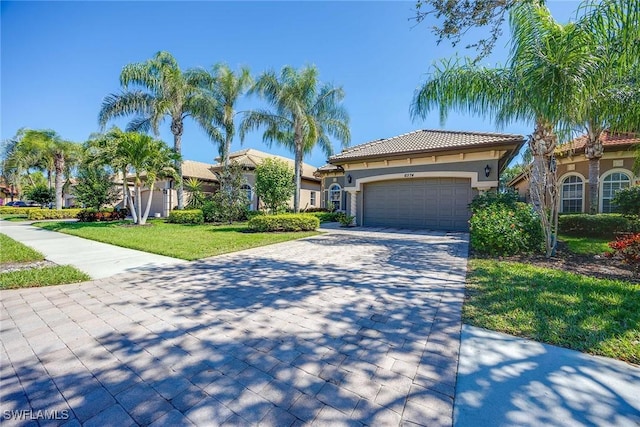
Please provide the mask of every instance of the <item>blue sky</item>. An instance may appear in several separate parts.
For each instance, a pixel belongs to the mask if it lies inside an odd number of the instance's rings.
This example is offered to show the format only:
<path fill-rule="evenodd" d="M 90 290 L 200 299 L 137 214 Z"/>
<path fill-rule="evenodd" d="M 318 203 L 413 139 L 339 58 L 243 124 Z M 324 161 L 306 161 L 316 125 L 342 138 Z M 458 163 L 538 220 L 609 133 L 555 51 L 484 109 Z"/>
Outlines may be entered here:
<path fill-rule="evenodd" d="M 144 61 L 160 50 L 172 52 L 182 68 L 209 67 L 218 62 L 225 62 L 233 68 L 248 66 L 255 75 L 269 69 L 280 70 L 283 65 L 301 66 L 313 63 L 319 68 L 321 80 L 343 86 L 346 93 L 345 103 L 351 118 L 352 145 L 422 129 L 497 131 L 496 127 L 486 119 L 452 114 L 442 127 L 436 111 L 426 120 L 413 121 L 408 112 L 414 90 L 425 79 L 432 63 L 442 58 L 476 53 L 464 49 L 464 42 L 454 49 L 447 41 L 438 46 L 427 22 L 417 26 L 411 20 L 414 2 L 88 2 L 53 2 L 1 1 L 1 139 L 11 138 L 20 127 L 55 129 L 64 139 L 83 143 L 92 132 L 98 131 L 97 115 L 104 96 L 119 91 L 119 72 L 125 64 Z M 217 155 L 217 149 L 194 122 L 187 121 L 183 139 L 183 158 L 211 163 Z M 287 151 L 275 145 L 269 148 L 262 141 L 262 133 L 249 134 L 243 143 L 235 140 L 232 149 L 253 148 L 289 156 Z M 549 1 L 548 5 L 557 19 L 566 22 L 580 3 L 574 1 Z M 486 65 L 504 62 L 507 56 L 508 29 L 491 56 L 483 61 Z M 326 155 L 318 150 L 304 159 L 317 167 L 325 163 Z M 528 134 L 532 126 L 517 122 L 501 131 Z M 255 97 L 241 101 L 240 110 L 265 105 Z M 172 145 L 169 123 L 162 125 L 161 139 Z M 465 41 L 471 41 L 487 33 L 473 31 Z M 117 125 L 124 126 L 127 121 L 116 121 Z"/>

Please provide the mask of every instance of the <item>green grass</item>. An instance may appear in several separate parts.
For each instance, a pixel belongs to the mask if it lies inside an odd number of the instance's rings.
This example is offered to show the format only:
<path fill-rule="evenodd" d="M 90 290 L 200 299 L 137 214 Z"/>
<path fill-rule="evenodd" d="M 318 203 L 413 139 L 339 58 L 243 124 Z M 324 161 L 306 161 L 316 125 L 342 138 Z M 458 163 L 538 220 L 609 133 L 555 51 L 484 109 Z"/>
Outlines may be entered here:
<path fill-rule="evenodd" d="M 468 298 L 463 310 L 464 321 L 473 325 L 597 355 L 611 357 L 638 364 L 640 360 L 640 286 L 627 282 L 592 278 L 558 270 L 542 268 L 520 263 L 474 259 L 469 262 L 470 269 L 467 286 Z"/>
<path fill-rule="evenodd" d="M 25 214 L 0 214 L 0 219 L 13 222 L 17 222 L 26 221 L 28 220 L 28 216 Z"/>
<path fill-rule="evenodd" d="M 32 287 L 47 286 L 74 283 L 90 280 L 90 277 L 75 268 L 71 266 L 54 266 L 48 267 L 29 269 L 4 273 L 0 273 L 0 289 L 14 289 L 28 287 Z"/>
<path fill-rule="evenodd" d="M 171 224 L 156 220 L 151 222 L 149 226 L 131 226 L 122 222 L 102 223 L 79 223 L 60 222 L 40 223 L 35 225 L 43 228 L 115 245 L 187 260 L 194 260 L 255 247 L 277 243 L 318 234 L 317 232 L 261 233 L 246 233 L 246 224 L 221 225 L 193 225 Z"/>
<path fill-rule="evenodd" d="M 611 248 L 609 248 L 608 243 L 611 239 L 587 237 L 579 237 L 564 235 L 559 235 L 559 240 L 567 244 L 569 250 L 575 254 L 586 255 L 595 255 L 602 254 L 605 252 L 612 252 Z"/>
<path fill-rule="evenodd" d="M 10 238 L 4 234 L 0 233 L 0 264 L 7 263 L 27 262 L 44 260 L 44 256 L 38 252 Z"/>

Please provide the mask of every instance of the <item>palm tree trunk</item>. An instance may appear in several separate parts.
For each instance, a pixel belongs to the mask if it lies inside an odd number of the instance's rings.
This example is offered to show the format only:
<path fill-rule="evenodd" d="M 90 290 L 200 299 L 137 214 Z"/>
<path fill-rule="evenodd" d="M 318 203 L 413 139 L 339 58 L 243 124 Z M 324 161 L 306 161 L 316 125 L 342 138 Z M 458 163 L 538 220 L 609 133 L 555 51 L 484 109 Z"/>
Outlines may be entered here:
<path fill-rule="evenodd" d="M 56 210 L 61 210 L 63 197 L 62 198 L 63 191 L 64 179 L 63 175 L 64 167 L 64 157 L 56 154 L 55 163 L 55 194 Z"/>
<path fill-rule="evenodd" d="M 294 195 L 294 212 L 297 213 L 299 212 L 300 199 L 301 185 L 302 167 L 303 159 L 303 149 L 301 145 L 296 145 L 295 160 L 295 181 L 296 187 Z"/>
<path fill-rule="evenodd" d="M 150 209 L 152 198 L 155 183 L 155 179 L 153 182 L 152 180 L 149 190 L 149 196 L 146 205 L 145 211 L 141 219 L 140 224 L 143 225 L 146 223 Z"/>
<path fill-rule="evenodd" d="M 178 210 L 182 210 L 184 207 L 184 193 L 182 169 L 182 161 L 181 157 L 175 161 L 175 168 L 179 179 L 176 186 Z M 181 137 L 183 133 L 183 123 L 181 119 L 173 119 L 171 125 L 171 130 L 174 136 L 174 149 L 175 153 L 181 156 Z"/>
<path fill-rule="evenodd" d="M 141 188 L 142 184 L 140 182 L 136 182 L 135 188 L 136 190 L 136 201 L 135 199 L 136 209 L 138 214 L 138 218 L 137 219 L 136 224 L 142 225 L 143 224 L 142 219 L 142 213 L 141 192 Z"/>
<path fill-rule="evenodd" d="M 594 157 L 589 159 L 589 181 L 588 185 L 589 197 L 589 214 L 597 214 L 598 212 L 599 199 L 598 194 L 599 181 L 600 169 L 600 157 Z"/>
<path fill-rule="evenodd" d="M 130 207 L 130 211 L 134 224 L 138 222 L 138 218 L 136 210 L 133 202 L 132 202 L 130 197 L 128 183 L 127 185 L 125 181 L 124 192 L 124 199 L 126 204 Z"/>

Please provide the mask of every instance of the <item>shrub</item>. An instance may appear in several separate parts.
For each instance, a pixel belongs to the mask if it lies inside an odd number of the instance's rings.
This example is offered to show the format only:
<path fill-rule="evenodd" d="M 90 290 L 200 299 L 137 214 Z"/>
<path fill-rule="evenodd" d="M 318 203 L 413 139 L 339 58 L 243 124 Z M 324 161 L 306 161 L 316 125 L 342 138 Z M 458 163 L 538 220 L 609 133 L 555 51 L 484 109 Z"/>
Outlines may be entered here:
<path fill-rule="evenodd" d="M 172 223 L 181 224 L 202 224 L 204 221 L 203 211 L 199 209 L 195 209 L 193 210 L 175 210 L 171 212 L 166 222 Z"/>
<path fill-rule="evenodd" d="M 637 233 L 624 238 L 621 238 L 608 244 L 614 251 L 613 253 L 607 253 L 606 255 L 610 257 L 621 259 L 626 263 L 637 269 L 640 268 L 640 233 Z"/>
<path fill-rule="evenodd" d="M 595 215 L 581 214 L 572 214 L 568 215 L 562 215 L 559 217 L 558 226 L 559 233 L 584 237 L 603 237 L 612 238 L 618 233 L 633 232 L 640 231 L 640 220 L 635 220 L 625 217 L 620 214 L 599 214 Z"/>
<path fill-rule="evenodd" d="M 489 206 L 496 205 L 501 205 L 514 208 L 518 202 L 518 195 L 514 190 L 509 190 L 504 192 L 495 192 L 489 191 L 476 196 L 469 205 L 469 209 L 474 213 Z"/>
<path fill-rule="evenodd" d="M 352 225 L 353 221 L 355 217 L 347 214 L 343 212 L 340 212 L 336 214 L 336 220 L 342 225 L 340 226 L 346 227 Z"/>
<path fill-rule="evenodd" d="M 27 214 L 31 211 L 38 210 L 44 210 L 40 207 L 11 207 L 3 206 L 1 207 L 0 208 L 0 214 L 14 215 L 15 214 L 22 214 L 26 215 Z"/>
<path fill-rule="evenodd" d="M 26 199 L 32 200 L 42 206 L 46 205 L 54 201 L 55 201 L 55 192 L 53 188 L 49 188 L 45 185 L 36 185 L 25 192 Z"/>
<path fill-rule="evenodd" d="M 321 221 L 319 222 L 334 222 L 338 221 L 338 217 L 339 213 L 337 212 L 318 211 L 316 212 L 311 212 L 310 215 L 312 215 L 316 217 Z"/>
<path fill-rule="evenodd" d="M 507 256 L 522 253 L 541 252 L 544 242 L 544 237 L 539 218 L 530 205 L 518 202 L 511 206 L 500 203 L 488 204 L 481 208 L 477 208 L 470 221 L 470 241 L 473 248 L 477 253 L 495 256 Z"/>
<path fill-rule="evenodd" d="M 113 209 L 99 210 L 92 208 L 88 208 L 80 211 L 77 216 L 80 222 L 93 222 L 114 221 L 121 220 L 125 219 L 128 213 L 126 209 L 115 210 Z"/>
<path fill-rule="evenodd" d="M 235 202 L 230 202 L 229 198 L 221 191 L 212 196 L 211 200 L 207 200 L 203 205 L 201 209 L 204 217 L 204 222 L 210 223 L 213 222 L 226 222 L 230 223 L 236 221 L 243 221 L 247 219 L 249 214 L 248 206 L 242 199 Z"/>
<path fill-rule="evenodd" d="M 635 216 L 640 216 L 640 185 L 618 190 L 612 201 L 618 208 L 619 212 L 624 215 Z"/>
<path fill-rule="evenodd" d="M 266 158 L 256 167 L 255 174 L 255 187 L 257 195 L 271 213 L 276 213 L 287 207 L 289 199 L 293 196 L 296 189 L 294 177 L 295 175 L 293 168 L 285 160 Z"/>
<path fill-rule="evenodd" d="M 320 220 L 315 216 L 307 214 L 281 214 L 277 215 L 269 215 L 257 216 L 248 221 L 248 226 L 249 230 L 259 232 L 292 231 L 311 231 L 317 229 L 320 224 Z"/>
<path fill-rule="evenodd" d="M 28 211 L 28 220 L 37 220 L 60 219 L 68 219 L 77 218 L 77 216 L 82 209 L 66 209 L 60 210 L 38 209 Z"/>

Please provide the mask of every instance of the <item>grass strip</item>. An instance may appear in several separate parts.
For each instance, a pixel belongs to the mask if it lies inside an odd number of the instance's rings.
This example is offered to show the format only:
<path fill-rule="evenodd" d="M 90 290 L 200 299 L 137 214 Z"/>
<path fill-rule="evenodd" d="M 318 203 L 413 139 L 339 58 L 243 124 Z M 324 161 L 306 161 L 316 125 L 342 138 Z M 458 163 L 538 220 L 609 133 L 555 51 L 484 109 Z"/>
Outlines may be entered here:
<path fill-rule="evenodd" d="M 71 266 L 53 266 L 51 267 L 36 268 L 3 273 L 0 273 L 0 290 L 30 287 L 39 287 L 75 283 L 90 280 L 90 277 L 84 273 Z"/>

